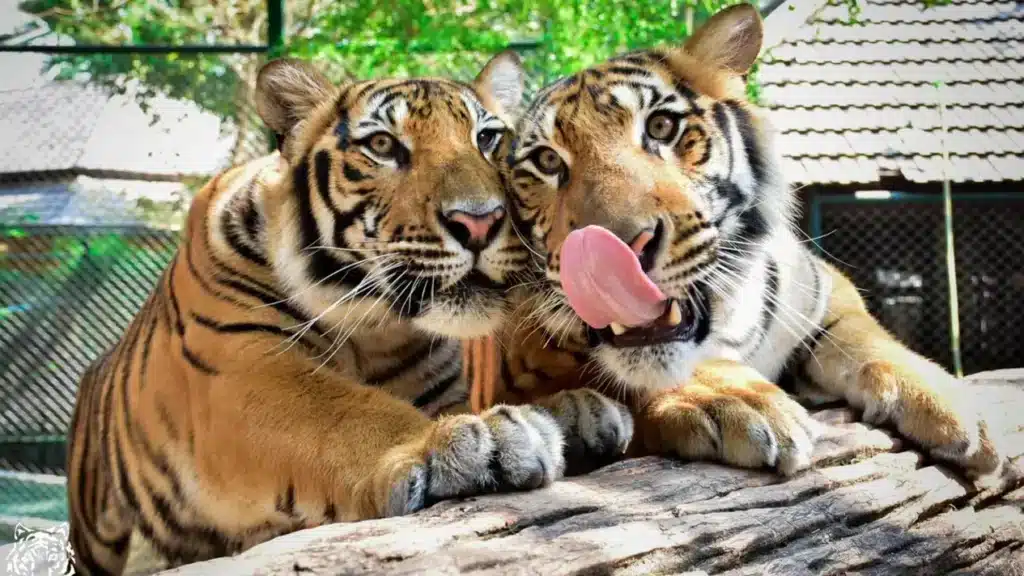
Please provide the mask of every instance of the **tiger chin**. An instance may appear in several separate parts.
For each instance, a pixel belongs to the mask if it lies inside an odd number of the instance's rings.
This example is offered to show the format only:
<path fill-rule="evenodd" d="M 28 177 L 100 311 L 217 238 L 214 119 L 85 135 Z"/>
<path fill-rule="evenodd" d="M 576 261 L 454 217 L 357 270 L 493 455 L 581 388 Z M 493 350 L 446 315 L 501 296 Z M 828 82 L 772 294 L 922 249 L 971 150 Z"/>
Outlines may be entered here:
<path fill-rule="evenodd" d="M 997 473 L 1002 461 L 967 390 L 942 368 L 899 343 L 869 314 L 857 290 L 843 274 L 806 248 L 796 227 L 794 195 L 780 170 L 781 163 L 767 119 L 745 96 L 745 77 L 761 50 L 762 20 L 755 6 L 740 4 L 717 13 L 680 46 L 627 53 L 543 88 L 520 120 L 515 144 L 503 167 L 511 187 L 516 225 L 536 257 L 535 278 L 518 289 L 517 312 L 502 334 L 504 397 L 523 399 L 565 388 L 588 387 L 611 391 L 628 401 L 637 426 L 630 454 L 663 454 L 794 473 L 809 467 L 820 425 L 776 384 L 790 376 L 815 399 L 843 399 L 862 411 L 865 420 L 893 427 L 937 458 L 975 476 Z"/>
<path fill-rule="evenodd" d="M 557 394 L 529 406 L 496 406 L 477 415 L 470 410 L 459 339 L 491 333 L 508 311 L 505 293 L 527 262 L 527 251 L 513 232 L 498 160 L 507 151 L 524 87 L 520 59 L 509 51 L 493 58 L 471 84 L 439 78 L 388 79 L 333 85 L 310 64 L 289 58 L 270 62 L 258 74 L 256 102 L 260 117 L 278 135 L 279 152 L 224 172 L 208 183 L 192 202 L 180 249 L 119 342 L 90 366 L 81 380 L 69 435 L 68 478 L 70 529 L 77 574 L 121 574 L 132 548 L 149 549 L 170 566 L 233 554 L 281 534 L 320 524 L 408 514 L 447 498 L 543 487 L 572 470 L 574 458 L 621 453 L 632 436 L 632 419 L 624 408 L 590 391 Z"/>

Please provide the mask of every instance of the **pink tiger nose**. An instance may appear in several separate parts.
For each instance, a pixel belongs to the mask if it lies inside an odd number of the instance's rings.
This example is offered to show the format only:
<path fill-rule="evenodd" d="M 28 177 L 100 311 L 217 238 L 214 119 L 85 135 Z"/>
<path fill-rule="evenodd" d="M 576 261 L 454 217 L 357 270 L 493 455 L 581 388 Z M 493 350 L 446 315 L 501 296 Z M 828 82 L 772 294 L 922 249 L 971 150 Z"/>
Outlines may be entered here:
<path fill-rule="evenodd" d="M 499 206 L 485 211 L 451 210 L 441 215 L 443 223 L 455 240 L 468 249 L 475 252 L 481 250 L 487 246 L 492 239 L 493 232 L 497 230 L 499 224 L 503 221 L 505 214 L 504 208 Z"/>

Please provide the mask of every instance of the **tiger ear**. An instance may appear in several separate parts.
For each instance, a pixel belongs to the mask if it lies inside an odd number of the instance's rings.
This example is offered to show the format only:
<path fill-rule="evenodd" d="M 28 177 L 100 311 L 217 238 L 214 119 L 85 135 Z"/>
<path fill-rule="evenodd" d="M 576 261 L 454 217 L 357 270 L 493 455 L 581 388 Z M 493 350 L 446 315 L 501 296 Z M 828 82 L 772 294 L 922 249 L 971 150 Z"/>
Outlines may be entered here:
<path fill-rule="evenodd" d="M 313 109 L 332 94 L 333 87 L 329 80 L 309 63 L 295 58 L 279 58 L 271 61 L 262 66 L 257 77 L 255 95 L 257 111 L 265 123 L 279 136 L 287 136 L 296 125 L 307 117 Z"/>
<path fill-rule="evenodd" d="M 705 63 L 730 70 L 741 75 L 747 73 L 760 53 L 763 40 L 763 21 L 757 8 L 753 4 L 741 3 L 722 10 L 715 14 L 689 37 L 682 48 L 689 53 Z"/>
<path fill-rule="evenodd" d="M 473 82 L 473 88 L 483 99 L 489 99 L 501 107 L 501 111 L 515 119 L 518 114 L 524 91 L 524 73 L 520 57 L 513 50 L 505 50 L 492 58 L 485 66 Z"/>

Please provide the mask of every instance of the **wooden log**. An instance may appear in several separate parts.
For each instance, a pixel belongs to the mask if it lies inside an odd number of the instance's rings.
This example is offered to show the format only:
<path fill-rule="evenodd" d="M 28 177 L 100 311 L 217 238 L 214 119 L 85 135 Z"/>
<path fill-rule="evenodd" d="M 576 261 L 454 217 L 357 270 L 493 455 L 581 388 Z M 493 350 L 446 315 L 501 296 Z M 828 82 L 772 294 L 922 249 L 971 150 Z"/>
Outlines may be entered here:
<path fill-rule="evenodd" d="M 662 574 L 786 575 L 848 574 L 869 575 L 918 574 L 1024 575 L 1024 372 L 982 374 L 970 379 L 979 396 L 985 398 L 987 415 L 1010 459 L 1002 478 L 977 486 L 929 460 L 887 432 L 858 423 L 847 408 L 817 411 L 815 417 L 828 425 L 828 433 L 815 450 L 815 468 L 788 480 L 766 472 L 742 470 L 709 463 L 688 463 L 653 457 L 619 462 L 586 476 L 563 480 L 544 490 L 443 502 L 414 515 L 383 520 L 331 525 L 285 535 L 231 558 L 222 558 L 163 572 L 169 576 L 323 574 L 612 574 L 623 575 Z"/>

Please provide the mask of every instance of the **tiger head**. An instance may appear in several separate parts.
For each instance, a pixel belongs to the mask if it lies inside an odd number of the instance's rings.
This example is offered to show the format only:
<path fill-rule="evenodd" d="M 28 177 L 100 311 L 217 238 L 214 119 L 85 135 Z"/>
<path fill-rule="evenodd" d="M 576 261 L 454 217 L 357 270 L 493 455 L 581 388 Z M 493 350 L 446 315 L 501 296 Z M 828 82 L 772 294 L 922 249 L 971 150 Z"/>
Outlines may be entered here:
<path fill-rule="evenodd" d="M 565 78 L 541 90 L 518 124 L 515 143 L 503 166 L 511 186 L 517 227 L 539 257 L 531 307 L 544 329 L 557 340 L 569 339 L 589 348 L 600 367 L 622 385 L 654 390 L 681 385 L 709 347 L 703 345 L 722 311 L 715 309 L 715 295 L 738 287 L 725 284 L 723 272 L 743 266 L 743 260 L 791 218 L 790 194 L 778 171 L 780 161 L 773 150 L 768 127 L 746 97 L 745 76 L 761 51 L 762 19 L 753 5 L 741 4 L 715 14 L 681 46 L 628 53 Z M 649 307 L 643 319 L 627 325 L 613 319 L 633 305 Z M 571 282 L 582 295 L 577 306 L 569 292 Z"/>
<path fill-rule="evenodd" d="M 419 328 L 444 336 L 471 337 L 488 333 L 505 314 L 505 290 L 525 261 L 524 247 L 510 232 L 507 198 L 496 162 L 507 150 L 523 90 L 523 75 L 519 57 L 508 51 L 493 58 L 471 84 L 438 78 L 386 79 L 333 85 L 311 65 L 296 59 L 279 59 L 266 64 L 258 74 L 256 101 L 261 118 L 277 134 L 280 144 L 283 180 L 263 197 L 268 252 L 277 275 L 293 299 L 332 326 L 387 326 L 394 320 L 410 321 Z"/>

